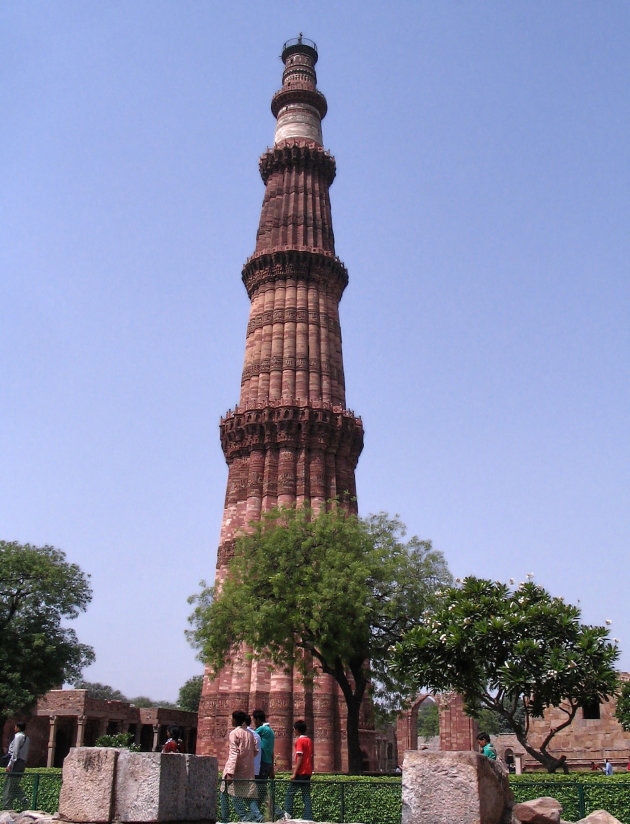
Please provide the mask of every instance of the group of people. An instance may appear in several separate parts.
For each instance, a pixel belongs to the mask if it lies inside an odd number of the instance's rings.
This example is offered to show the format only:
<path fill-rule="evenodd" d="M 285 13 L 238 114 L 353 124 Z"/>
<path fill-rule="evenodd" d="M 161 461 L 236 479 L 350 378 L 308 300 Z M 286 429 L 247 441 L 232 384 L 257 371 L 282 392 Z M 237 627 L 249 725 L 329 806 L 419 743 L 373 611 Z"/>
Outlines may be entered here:
<path fill-rule="evenodd" d="M 229 735 L 229 750 L 222 776 L 220 799 L 221 822 L 229 821 L 229 802 L 231 798 L 240 821 L 264 821 L 261 809 L 267 800 L 269 779 L 274 779 L 274 757 L 275 735 L 262 709 L 256 709 L 250 717 L 244 710 L 237 710 L 232 713 L 233 728 Z M 293 804 L 297 790 L 301 791 L 304 809 L 303 819 L 313 820 L 310 790 L 310 782 L 313 769 L 313 749 L 311 739 L 306 735 L 307 729 L 305 722 L 301 720 L 294 723 L 296 735 L 293 769 L 283 808 L 276 806 L 272 790 L 269 800 L 269 818 L 292 818 Z"/>

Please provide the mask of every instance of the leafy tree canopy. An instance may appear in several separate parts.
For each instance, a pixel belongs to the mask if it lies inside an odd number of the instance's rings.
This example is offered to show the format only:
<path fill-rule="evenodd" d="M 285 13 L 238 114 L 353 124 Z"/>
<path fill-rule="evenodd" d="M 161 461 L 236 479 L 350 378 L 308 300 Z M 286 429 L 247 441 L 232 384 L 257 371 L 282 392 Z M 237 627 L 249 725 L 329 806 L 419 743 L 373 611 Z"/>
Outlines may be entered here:
<path fill-rule="evenodd" d="M 616 717 L 625 731 L 630 731 L 630 681 L 625 681 L 621 686 L 621 688 L 617 697 L 617 704 L 615 713 Z"/>
<path fill-rule="evenodd" d="M 396 647 L 396 671 L 417 686 L 442 691 L 455 690 L 463 696 L 467 710 L 476 718 L 484 707 L 500 716 L 528 753 L 552 772 L 564 765 L 564 761 L 548 754 L 549 743 L 556 733 L 571 723 L 579 707 L 594 701 L 605 701 L 615 692 L 617 681 L 614 665 L 619 653 L 609 640 L 607 627 L 581 625 L 579 608 L 565 603 L 531 581 L 521 583 L 515 590 L 500 582 L 468 577 L 460 585 L 436 593 L 442 600 L 442 606 L 433 613 L 427 613 Z M 537 750 L 528 741 L 530 718 L 540 716 L 551 706 L 558 706 L 564 714 L 562 722 L 550 730 Z"/>
<path fill-rule="evenodd" d="M 77 565 L 68 562 L 63 552 L 50 546 L 39 547 L 0 540 L 0 673 L 0 715 L 14 714 L 30 708 L 47 691 L 79 678 L 82 668 L 94 660 L 93 648 L 79 643 L 75 631 L 62 625 L 62 621 L 72 620 L 87 608 L 92 596 L 88 577 Z"/>
<path fill-rule="evenodd" d="M 191 712 L 198 712 L 202 689 L 203 681 L 203 675 L 195 675 L 188 679 L 180 689 L 177 702 L 177 706 L 181 709 Z"/>
<path fill-rule="evenodd" d="M 87 690 L 90 697 L 103 700 L 116 700 L 130 703 L 140 708 L 158 707 L 175 709 L 180 707 L 169 701 L 161 701 L 152 699 L 147 696 L 140 696 L 129 698 L 125 696 L 122 692 L 108 685 L 97 682 L 90 682 L 83 680 L 79 680 L 73 684 L 75 689 L 83 689 Z"/>
<path fill-rule="evenodd" d="M 152 699 L 147 696 L 137 696 L 128 699 L 130 703 L 139 708 L 145 708 L 156 707 L 172 709 L 178 709 L 179 707 L 172 702 L 164 700 L 161 701 Z"/>
<path fill-rule="evenodd" d="M 281 509 L 267 514 L 236 542 L 235 553 L 221 588 L 206 587 L 190 601 L 195 604 L 189 638 L 216 675 L 243 642 L 254 650 L 253 656 L 269 659 L 276 665 L 297 667 L 308 680 L 321 671 L 332 676 L 340 686 L 346 702 L 349 765 L 351 772 L 361 772 L 361 756 L 358 737 L 359 711 L 368 683 L 373 683 L 375 701 L 391 708 L 402 701 L 401 685 L 389 669 L 393 646 L 433 601 L 433 591 L 452 580 L 442 554 L 432 549 L 431 544 L 414 537 L 404 542 L 405 528 L 398 519 L 381 514 L 362 519 L 348 514 L 333 504 L 331 509 L 315 515 L 309 508 Z"/>
<path fill-rule="evenodd" d="M 127 701 L 126 696 L 116 689 L 108 685 L 97 682 L 91 682 L 80 679 L 73 684 L 73 688 L 79 690 L 86 690 L 90 698 L 105 700 Z"/>

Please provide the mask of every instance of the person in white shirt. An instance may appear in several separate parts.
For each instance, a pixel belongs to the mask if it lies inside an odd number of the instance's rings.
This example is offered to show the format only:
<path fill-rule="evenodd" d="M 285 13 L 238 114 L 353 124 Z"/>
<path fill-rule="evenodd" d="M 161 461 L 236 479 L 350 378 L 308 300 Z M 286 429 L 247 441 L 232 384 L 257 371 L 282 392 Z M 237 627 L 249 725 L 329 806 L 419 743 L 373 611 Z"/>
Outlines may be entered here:
<path fill-rule="evenodd" d="M 8 748 L 9 761 L 6 770 L 6 775 L 2 803 L 3 809 L 14 809 L 15 800 L 18 799 L 23 810 L 28 807 L 28 799 L 21 789 L 20 784 L 27 762 L 30 740 L 25 733 L 26 723 L 21 721 L 15 724 L 14 730 L 15 734 Z"/>

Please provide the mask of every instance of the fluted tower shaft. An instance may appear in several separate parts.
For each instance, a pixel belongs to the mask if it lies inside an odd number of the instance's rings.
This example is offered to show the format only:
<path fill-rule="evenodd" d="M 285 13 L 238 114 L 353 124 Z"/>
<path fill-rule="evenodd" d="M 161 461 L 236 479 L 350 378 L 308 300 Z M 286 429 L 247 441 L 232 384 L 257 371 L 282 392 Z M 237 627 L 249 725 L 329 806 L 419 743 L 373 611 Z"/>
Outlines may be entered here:
<path fill-rule="evenodd" d="M 355 469 L 363 444 L 362 422 L 346 407 L 341 335 L 338 306 L 349 278 L 335 251 L 329 190 L 336 173 L 335 159 L 323 148 L 321 122 L 328 108 L 324 96 L 316 89 L 316 45 L 301 38 L 284 44 L 283 87 L 273 96 L 271 108 L 277 122 L 273 147 L 262 155 L 259 165 L 265 190 L 254 252 L 243 267 L 242 278 L 251 302 L 239 404 L 220 420 L 220 437 L 229 472 L 215 578 L 220 585 L 233 552 L 235 538 L 252 521 L 276 506 L 307 504 L 318 510 L 336 497 L 350 510 L 356 511 Z M 339 770 L 346 766 L 341 719 L 345 716 L 338 689 L 330 677 L 320 675 L 312 688 L 304 688 L 298 675 L 274 670 L 265 662 L 251 661 L 244 653 L 212 681 L 207 671 L 200 706 L 197 753 L 224 756 L 231 712 L 237 708 L 264 708 L 276 733 L 276 755 L 279 766 L 290 766 L 293 720 L 304 717 L 313 733 L 317 771 Z"/>

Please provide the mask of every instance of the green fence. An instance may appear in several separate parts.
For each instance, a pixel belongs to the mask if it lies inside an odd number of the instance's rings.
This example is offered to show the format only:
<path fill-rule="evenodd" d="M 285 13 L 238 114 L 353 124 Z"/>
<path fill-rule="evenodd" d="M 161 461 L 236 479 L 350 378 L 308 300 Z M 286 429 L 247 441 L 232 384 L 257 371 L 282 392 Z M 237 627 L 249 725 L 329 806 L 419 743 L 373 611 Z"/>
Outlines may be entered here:
<path fill-rule="evenodd" d="M 62 781 L 61 770 L 55 771 L 26 771 L 22 776 L 0 773 L 0 787 L 2 802 L 0 806 L 20 812 L 26 809 L 40 810 L 51 814 L 58 810 L 59 796 Z"/>
<path fill-rule="evenodd" d="M 562 818 L 569 821 L 576 821 L 599 809 L 604 809 L 624 824 L 630 824 L 630 780 L 599 776 L 592 780 L 583 780 L 560 776 L 552 781 L 537 780 L 528 782 L 525 776 L 510 783 L 517 803 L 544 796 L 552 796 L 563 806 Z"/>
<path fill-rule="evenodd" d="M 310 786 L 310 795 L 314 820 L 332 822 L 362 822 L 362 824 L 400 824 L 402 807 L 400 779 L 375 778 L 371 779 L 332 779 L 324 777 L 313 776 Z M 282 815 L 290 780 L 283 778 L 278 778 L 268 782 L 267 792 L 263 793 L 265 800 L 259 804 L 265 821 L 274 820 Z M 304 810 L 301 790 L 297 789 L 293 802 L 293 818 L 301 818 Z M 228 821 L 236 821 L 240 820 L 230 798 Z"/>
<path fill-rule="evenodd" d="M 315 775 L 312 780 L 310 793 L 315 821 L 342 822 L 362 822 L 366 824 L 401 824 L 401 783 L 399 778 L 322 777 Z M 517 803 L 546 795 L 556 798 L 563 806 L 562 819 L 575 822 L 597 809 L 605 809 L 624 824 L 630 824 L 630 776 L 598 777 L 549 776 L 547 781 L 543 775 L 528 781 L 529 776 L 514 777 L 510 782 Z M 18 780 L 0 772 L 0 792 L 8 807 L 16 810 L 37 809 L 50 813 L 57 812 L 61 780 L 61 770 L 30 770 Z M 269 783 L 266 804 L 263 808 L 266 820 L 277 818 L 283 808 L 289 782 L 288 778 L 277 778 Z M 294 797 L 293 815 L 297 818 L 303 814 L 302 796 L 299 790 Z M 233 804 L 229 802 L 230 821 L 238 820 Z M 273 793 L 273 816 L 271 812 L 271 793 Z"/>

